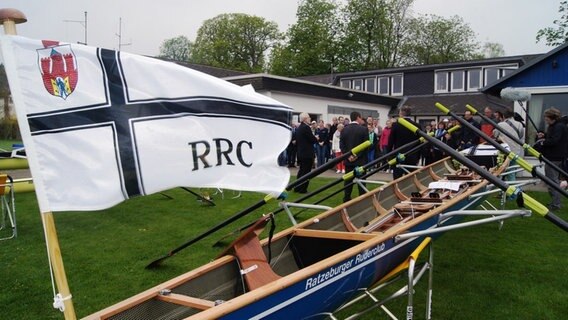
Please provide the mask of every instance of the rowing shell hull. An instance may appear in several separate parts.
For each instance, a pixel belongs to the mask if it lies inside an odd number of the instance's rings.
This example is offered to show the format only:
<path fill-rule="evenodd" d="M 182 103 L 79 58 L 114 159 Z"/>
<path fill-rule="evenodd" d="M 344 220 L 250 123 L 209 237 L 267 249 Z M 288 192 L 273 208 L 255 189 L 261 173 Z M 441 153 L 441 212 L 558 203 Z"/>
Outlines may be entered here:
<path fill-rule="evenodd" d="M 277 292 L 220 318 L 224 320 L 251 319 L 327 319 L 330 312 L 335 310 L 361 293 L 361 289 L 370 287 L 407 259 L 410 254 L 417 248 L 424 238 L 423 237 L 403 241 L 397 244 L 393 237 L 379 244 L 375 244 L 340 262 L 291 286 Z M 436 227 L 439 217 L 433 217 L 408 230 L 412 231 L 420 231 Z M 471 205 L 471 201 L 464 200 L 445 211 L 461 209 L 466 205 Z M 459 222 L 460 218 L 454 216 L 450 221 L 446 221 L 445 225 Z M 474 202 L 481 202 L 480 198 Z"/>
<path fill-rule="evenodd" d="M 415 189 L 430 195 L 432 190 L 426 187 L 431 181 L 439 181 L 444 174 L 452 174 L 448 158 L 414 172 L 274 235 L 270 246 L 275 254 L 270 264 L 264 260 L 268 244 L 267 240 L 259 241 L 257 237 L 260 231 L 252 227 L 240 236 L 219 259 L 157 286 L 90 316 L 86 319 L 239 319 L 322 319 L 351 299 L 361 294 L 361 290 L 371 287 L 406 260 L 411 253 L 422 243 L 424 236 L 396 242 L 397 235 L 425 230 L 459 222 L 460 218 L 456 216 L 440 222 L 440 214 L 475 206 L 481 202 L 483 197 L 469 197 L 486 189 L 488 181 L 478 180 L 450 197 L 448 201 L 440 202 L 438 206 L 420 207 L 427 210 L 408 216 L 404 206 L 396 215 L 394 209 L 407 194 L 416 194 Z M 159 308 L 167 311 L 158 315 L 154 311 Z M 257 242 L 247 240 L 252 233 Z M 397 217 L 404 220 L 388 220 Z M 161 294 L 165 290 L 172 293 Z"/>

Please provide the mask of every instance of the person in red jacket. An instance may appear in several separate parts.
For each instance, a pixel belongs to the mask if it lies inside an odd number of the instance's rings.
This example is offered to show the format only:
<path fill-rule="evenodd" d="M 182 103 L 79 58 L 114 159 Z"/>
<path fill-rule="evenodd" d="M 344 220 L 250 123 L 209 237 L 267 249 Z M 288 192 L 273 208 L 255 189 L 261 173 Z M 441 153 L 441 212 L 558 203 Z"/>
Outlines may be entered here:
<path fill-rule="evenodd" d="M 480 126 L 481 130 L 487 135 L 492 138 L 494 137 L 493 132 L 495 128 L 492 124 L 483 120 L 482 119 Z M 484 115 L 495 122 L 497 122 L 495 118 L 494 119 L 494 114 L 493 110 L 489 107 L 484 108 Z M 484 139 L 480 138 L 480 143 L 484 143 Z"/>

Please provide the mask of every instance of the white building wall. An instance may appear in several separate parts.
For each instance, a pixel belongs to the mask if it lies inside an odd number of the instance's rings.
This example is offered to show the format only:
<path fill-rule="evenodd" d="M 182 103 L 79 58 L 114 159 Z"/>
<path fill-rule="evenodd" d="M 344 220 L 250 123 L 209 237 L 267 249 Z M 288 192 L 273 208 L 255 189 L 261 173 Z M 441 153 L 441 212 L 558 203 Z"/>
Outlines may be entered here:
<path fill-rule="evenodd" d="M 384 126 L 387 119 L 390 108 L 389 106 L 361 102 L 348 100 L 337 99 L 333 99 L 303 95 L 279 92 L 271 91 L 259 91 L 259 93 L 269 96 L 276 100 L 281 102 L 293 108 L 295 113 L 307 112 L 311 114 L 317 114 L 319 118 L 318 118 L 330 123 L 333 116 L 349 116 L 349 114 L 328 114 L 328 106 L 332 106 L 370 110 L 375 112 L 374 117 L 380 117 L 380 125 Z"/>

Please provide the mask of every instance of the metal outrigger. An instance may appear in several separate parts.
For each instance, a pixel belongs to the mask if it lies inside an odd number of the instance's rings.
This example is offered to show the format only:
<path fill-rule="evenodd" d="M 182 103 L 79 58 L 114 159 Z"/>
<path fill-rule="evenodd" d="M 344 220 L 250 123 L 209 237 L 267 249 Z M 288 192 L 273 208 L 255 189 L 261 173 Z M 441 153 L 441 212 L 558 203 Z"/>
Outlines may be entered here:
<path fill-rule="evenodd" d="M 1 209 L 0 231 L 6 229 L 11 229 L 11 235 L 0 237 L 0 241 L 4 240 L 8 240 L 17 237 L 17 231 L 16 216 L 14 196 L 14 183 L 13 179 L 9 176 L 5 174 L 0 174 L 0 211 Z"/>
<path fill-rule="evenodd" d="M 398 319 L 391 310 L 386 307 L 385 304 L 399 297 L 407 296 L 407 302 L 405 319 L 410 320 L 414 318 L 414 302 L 415 286 L 428 271 L 428 281 L 426 311 L 425 309 L 426 319 L 431 319 L 431 305 L 433 282 L 433 252 L 432 239 L 427 236 L 405 261 L 386 275 L 373 288 L 359 288 L 362 294 L 345 304 L 333 313 L 337 313 L 350 307 L 362 300 L 368 298 L 372 301 L 372 305 L 345 318 L 345 320 L 356 319 L 373 310 L 379 308 L 391 319 Z M 386 298 L 381 300 L 378 299 L 375 294 L 379 291 L 400 281 L 406 278 L 408 282 L 401 288 Z M 420 254 L 428 247 L 428 260 L 418 265 L 416 263 Z M 331 313 L 327 316 L 334 320 L 338 320 L 337 316 Z"/>

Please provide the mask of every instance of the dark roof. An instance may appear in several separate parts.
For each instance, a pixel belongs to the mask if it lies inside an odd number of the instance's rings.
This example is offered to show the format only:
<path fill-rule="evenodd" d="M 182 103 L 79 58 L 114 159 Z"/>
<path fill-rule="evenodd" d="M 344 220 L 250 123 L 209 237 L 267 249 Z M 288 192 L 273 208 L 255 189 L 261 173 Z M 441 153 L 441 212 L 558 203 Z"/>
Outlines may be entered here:
<path fill-rule="evenodd" d="M 542 54 L 532 54 L 530 55 L 523 55 L 503 57 L 481 59 L 465 61 L 438 64 L 434 64 L 411 66 L 370 70 L 350 72 L 338 73 L 334 75 L 334 84 L 339 78 L 348 77 L 356 77 L 369 75 L 414 72 L 445 69 L 482 66 L 495 64 L 519 63 L 522 65 L 542 56 Z"/>
<path fill-rule="evenodd" d="M 462 115 L 466 109 L 465 105 L 469 104 L 479 111 L 483 110 L 486 106 L 490 106 L 494 111 L 502 110 L 507 107 L 512 107 L 512 103 L 498 98 L 479 93 L 455 94 L 438 94 L 415 96 L 408 97 L 404 104 L 412 107 L 412 116 L 439 116 L 444 114 L 434 105 L 438 102 L 455 112 Z"/>
<path fill-rule="evenodd" d="M 516 70 L 510 74 L 487 86 L 481 89 L 482 92 L 496 96 L 499 96 L 504 83 L 514 78 L 518 77 L 519 74 L 521 74 L 527 70 L 532 68 L 556 54 L 564 50 L 568 47 L 568 41 L 562 45 L 552 50 L 545 54 L 540 55 L 536 58 L 525 64 L 520 68 Z"/>
<path fill-rule="evenodd" d="M 221 78 L 240 75 L 245 75 L 249 73 L 239 71 L 226 69 L 215 67 L 199 64 L 189 62 L 177 61 L 169 59 L 156 57 L 157 59 L 172 62 L 185 67 L 207 74 L 216 77 Z"/>
<path fill-rule="evenodd" d="M 333 79 L 335 75 L 328 73 L 329 74 L 314 75 L 298 77 L 296 78 L 298 79 L 324 84 L 332 84 L 333 80 Z"/>
<path fill-rule="evenodd" d="M 347 89 L 330 85 L 326 85 L 308 81 L 265 74 L 252 74 L 248 75 L 236 76 L 224 78 L 225 80 L 241 86 L 249 84 L 253 86 L 256 91 L 261 91 L 266 90 L 284 92 L 337 99 L 379 104 L 392 107 L 396 107 L 400 102 L 402 98 L 391 97 L 355 90 Z"/>

